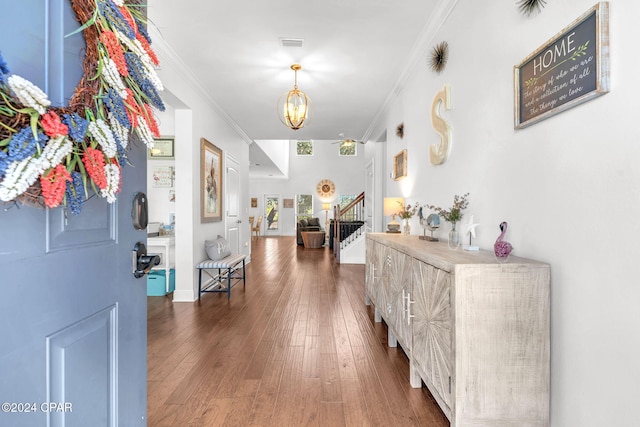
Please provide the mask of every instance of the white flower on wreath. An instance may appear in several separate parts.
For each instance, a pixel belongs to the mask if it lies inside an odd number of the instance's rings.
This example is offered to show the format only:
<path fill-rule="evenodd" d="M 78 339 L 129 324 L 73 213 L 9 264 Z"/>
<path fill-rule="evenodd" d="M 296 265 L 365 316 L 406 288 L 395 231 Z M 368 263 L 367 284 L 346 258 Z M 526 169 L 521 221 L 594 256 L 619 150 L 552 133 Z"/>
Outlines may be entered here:
<path fill-rule="evenodd" d="M 108 158 L 112 158 L 116 156 L 117 152 L 117 144 L 111 130 L 104 120 L 100 119 L 96 119 L 94 122 L 90 122 L 88 128 L 91 135 L 99 144 L 101 146 L 104 153 Z"/>
<path fill-rule="evenodd" d="M 102 75 L 107 84 L 114 89 L 123 100 L 127 98 L 127 94 L 125 85 L 120 75 L 115 62 L 111 59 L 106 60 L 108 61 L 104 61 L 104 65 Z"/>
<path fill-rule="evenodd" d="M 107 164 L 104 168 L 107 180 L 107 185 L 105 189 L 101 189 L 101 196 L 107 199 L 107 203 L 114 203 L 116 200 L 116 194 L 118 191 L 120 183 L 120 171 L 117 165 L 113 164 Z"/>
<path fill-rule="evenodd" d="M 51 103 L 46 94 L 38 87 L 29 81 L 17 75 L 12 75 L 7 78 L 7 83 L 10 88 L 23 105 L 35 109 L 40 115 L 45 114 L 46 110 L 51 104 Z"/>
<path fill-rule="evenodd" d="M 29 157 L 22 160 L 12 162 L 6 170 L 4 179 L 0 183 L 0 200 L 5 201 L 10 201 L 26 191 L 29 187 L 35 183 L 39 176 L 43 171 L 41 158 Z"/>
<path fill-rule="evenodd" d="M 71 153 L 73 145 L 71 140 L 65 136 L 59 136 L 49 140 L 40 157 L 42 169 L 44 170 L 55 167 L 63 161 L 67 154 Z"/>

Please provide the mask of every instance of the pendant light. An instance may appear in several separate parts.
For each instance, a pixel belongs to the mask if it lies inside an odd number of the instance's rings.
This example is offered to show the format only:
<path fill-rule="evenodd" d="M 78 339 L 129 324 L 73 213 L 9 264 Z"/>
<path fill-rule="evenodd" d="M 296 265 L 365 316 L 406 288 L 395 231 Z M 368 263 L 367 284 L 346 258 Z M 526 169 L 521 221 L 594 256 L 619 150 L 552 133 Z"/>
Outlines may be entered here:
<path fill-rule="evenodd" d="M 292 129 L 297 130 L 303 127 L 308 123 L 310 116 L 310 110 L 311 100 L 304 92 L 298 89 L 297 84 L 297 72 L 301 70 L 302 66 L 298 64 L 294 64 L 290 67 L 294 72 L 294 88 L 290 91 L 282 96 L 278 102 L 278 115 L 283 124 Z"/>

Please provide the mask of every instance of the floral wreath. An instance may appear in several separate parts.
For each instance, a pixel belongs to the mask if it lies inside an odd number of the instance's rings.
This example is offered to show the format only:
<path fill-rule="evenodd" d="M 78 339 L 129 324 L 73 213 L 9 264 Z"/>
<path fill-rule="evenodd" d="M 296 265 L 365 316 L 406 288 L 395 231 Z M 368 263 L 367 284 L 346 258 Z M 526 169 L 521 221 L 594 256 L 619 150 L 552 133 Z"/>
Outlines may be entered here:
<path fill-rule="evenodd" d="M 81 26 L 76 32 L 83 31 L 86 49 L 83 65 L 84 74 L 70 99 L 68 106 L 54 108 L 43 91 L 27 80 L 10 72 L 0 53 L 0 202 L 18 202 L 43 207 L 67 206 L 76 215 L 80 213 L 82 205 L 90 196 L 90 190 L 113 203 L 120 188 L 122 167 L 127 163 L 126 154 L 130 140 L 136 136 L 149 148 L 153 147 L 154 137 L 161 137 L 151 106 L 163 111 L 165 107 L 159 95 L 163 86 L 154 68 L 160 63 L 151 46 L 151 40 L 145 28 L 146 20 L 139 4 L 124 4 L 124 0 L 71 0 L 72 7 Z"/>

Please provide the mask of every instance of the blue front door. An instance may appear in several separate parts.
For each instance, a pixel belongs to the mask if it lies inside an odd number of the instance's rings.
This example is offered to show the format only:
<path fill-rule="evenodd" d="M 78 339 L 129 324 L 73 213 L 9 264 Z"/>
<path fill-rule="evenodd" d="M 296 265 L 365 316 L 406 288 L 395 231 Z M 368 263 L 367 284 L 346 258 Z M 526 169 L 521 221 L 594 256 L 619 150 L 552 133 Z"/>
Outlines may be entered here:
<path fill-rule="evenodd" d="M 105 199 L 95 196 L 86 202 L 80 215 L 74 216 L 65 208 L 46 209 L 0 203 L 0 323 L 3 333 L 0 339 L 0 403 L 4 402 L 0 414 L 0 426 L 146 426 L 146 281 L 132 276 L 132 250 L 137 241 L 146 242 L 146 232 L 134 229 L 131 222 L 132 200 L 135 193 L 146 190 L 146 155 L 144 145 L 138 142 L 129 154 L 129 161 L 136 166 L 123 168 L 123 181 L 117 202 L 109 205 Z M 74 90 L 82 73 L 81 65 L 84 41 L 81 34 L 67 38 L 63 37 L 77 27 L 69 0 L 1 0 L 0 51 L 12 73 L 28 79 L 45 91 L 54 105 L 62 105 Z"/>

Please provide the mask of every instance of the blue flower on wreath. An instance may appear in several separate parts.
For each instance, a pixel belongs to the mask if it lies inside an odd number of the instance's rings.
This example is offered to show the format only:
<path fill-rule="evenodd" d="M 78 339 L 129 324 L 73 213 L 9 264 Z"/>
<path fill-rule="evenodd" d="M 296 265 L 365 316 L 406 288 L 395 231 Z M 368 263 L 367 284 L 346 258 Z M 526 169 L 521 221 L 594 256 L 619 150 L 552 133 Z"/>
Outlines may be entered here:
<path fill-rule="evenodd" d="M 84 141 L 88 126 L 89 122 L 85 119 L 80 116 L 76 113 L 70 114 L 64 114 L 61 121 L 68 126 L 69 131 L 69 135 L 72 140 L 78 143 Z"/>
<path fill-rule="evenodd" d="M 112 0 L 105 0 L 98 2 L 100 14 L 106 19 L 112 28 L 119 31 L 132 40 L 136 39 L 135 31 L 131 27 L 120 11 Z"/>
<path fill-rule="evenodd" d="M 72 180 L 67 182 L 65 191 L 67 204 L 71 211 L 75 215 L 79 215 L 81 211 L 82 205 L 84 202 L 84 193 L 85 191 L 81 172 L 76 171 L 71 172 Z"/>
<path fill-rule="evenodd" d="M 5 83 L 5 80 L 4 75 L 11 73 L 5 61 L 2 56 L 1 51 L 0 54 L 0 83 Z"/>
<path fill-rule="evenodd" d="M 36 140 L 31 127 L 27 127 L 23 128 L 13 135 L 9 144 L 8 157 L 11 162 L 16 161 L 20 161 L 33 156 L 37 150 L 41 150 L 48 139 L 42 132 L 38 132 Z"/>
<path fill-rule="evenodd" d="M 4 175 L 6 170 L 9 166 L 11 162 L 8 158 L 8 156 L 4 151 L 0 150 L 0 178 L 3 178 Z"/>
<path fill-rule="evenodd" d="M 113 88 L 109 88 L 105 101 L 108 109 L 112 112 L 119 123 L 126 128 L 129 129 L 131 128 L 131 124 L 128 115 L 126 111 L 126 107 L 122 99 L 119 95 Z"/>
<path fill-rule="evenodd" d="M 146 76 L 146 69 L 138 56 L 130 52 L 125 53 L 125 58 L 129 72 L 144 94 L 149 99 L 150 103 L 161 111 L 165 111 L 165 106 L 156 89 Z"/>
<path fill-rule="evenodd" d="M 139 19 L 135 16 L 133 16 L 135 22 L 139 33 L 141 35 L 146 39 L 149 44 L 152 44 L 152 41 L 146 29 L 146 26 L 142 23 L 140 19 Z"/>
<path fill-rule="evenodd" d="M 121 167 L 125 166 L 127 162 L 127 152 L 125 148 L 123 147 L 121 142 L 119 138 L 114 134 L 114 138 L 116 139 L 117 143 L 117 156 L 118 162 Z"/>

